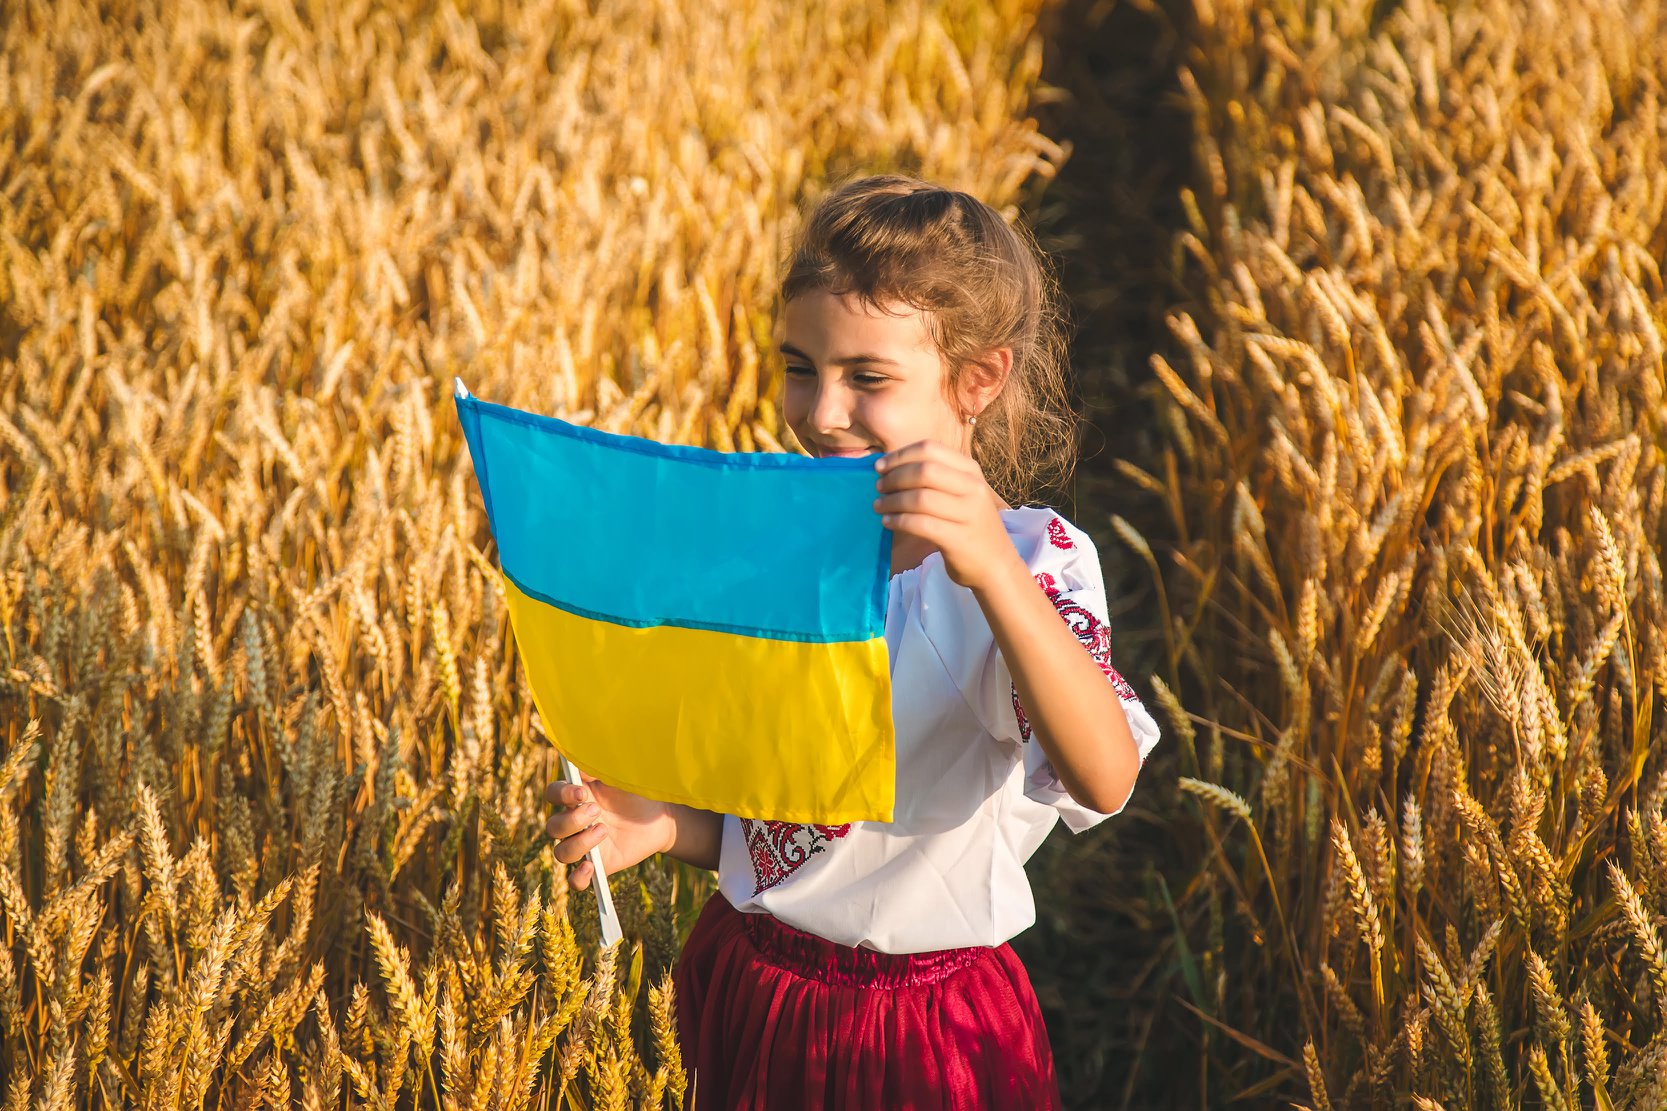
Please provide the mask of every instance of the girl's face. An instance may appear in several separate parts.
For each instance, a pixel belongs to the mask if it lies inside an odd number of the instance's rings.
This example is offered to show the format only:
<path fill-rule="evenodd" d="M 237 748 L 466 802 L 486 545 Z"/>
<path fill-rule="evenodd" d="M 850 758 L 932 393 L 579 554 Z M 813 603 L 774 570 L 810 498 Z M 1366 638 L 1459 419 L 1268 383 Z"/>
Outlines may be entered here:
<path fill-rule="evenodd" d="M 786 375 L 783 406 L 785 420 L 807 452 L 816 457 L 849 456 L 889 452 L 927 438 L 970 454 L 972 428 L 964 419 L 983 407 L 973 398 L 964 413 L 945 394 L 945 369 L 919 309 L 893 317 L 863 303 L 857 295 L 813 291 L 790 300 L 784 309 Z"/>

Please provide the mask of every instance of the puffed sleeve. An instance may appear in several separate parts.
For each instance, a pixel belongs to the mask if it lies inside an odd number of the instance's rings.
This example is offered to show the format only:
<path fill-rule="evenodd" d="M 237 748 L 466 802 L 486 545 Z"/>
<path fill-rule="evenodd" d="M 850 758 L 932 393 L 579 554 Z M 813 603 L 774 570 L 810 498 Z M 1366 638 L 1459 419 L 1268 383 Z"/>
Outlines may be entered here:
<path fill-rule="evenodd" d="M 970 591 L 961 591 L 967 598 L 943 598 L 927 623 L 928 634 L 977 719 L 994 738 L 1022 749 L 1025 796 L 1055 808 L 1072 832 L 1082 832 L 1120 811 L 1098 812 L 1076 802 L 1065 789 L 1042 746 L 1036 742 L 1008 668 Z M 1108 610 L 1097 551 L 1088 536 L 1050 509 L 1028 507 L 1003 515 L 1011 538 L 1041 589 L 1116 690 L 1143 764 L 1160 737 L 1160 729 L 1137 695 L 1112 664 Z"/>

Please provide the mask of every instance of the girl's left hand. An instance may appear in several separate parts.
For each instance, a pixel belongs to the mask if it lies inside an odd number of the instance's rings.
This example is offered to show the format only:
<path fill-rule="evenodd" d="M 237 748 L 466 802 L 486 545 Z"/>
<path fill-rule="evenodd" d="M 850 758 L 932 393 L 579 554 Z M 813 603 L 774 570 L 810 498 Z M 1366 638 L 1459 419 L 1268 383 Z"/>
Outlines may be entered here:
<path fill-rule="evenodd" d="M 1018 556 L 999 516 L 999 500 L 974 459 L 937 442 L 924 440 L 890 452 L 877 461 L 879 498 L 873 503 L 887 527 L 898 533 L 916 536 L 940 550 L 948 574 L 958 585 L 976 590 L 993 581 Z"/>

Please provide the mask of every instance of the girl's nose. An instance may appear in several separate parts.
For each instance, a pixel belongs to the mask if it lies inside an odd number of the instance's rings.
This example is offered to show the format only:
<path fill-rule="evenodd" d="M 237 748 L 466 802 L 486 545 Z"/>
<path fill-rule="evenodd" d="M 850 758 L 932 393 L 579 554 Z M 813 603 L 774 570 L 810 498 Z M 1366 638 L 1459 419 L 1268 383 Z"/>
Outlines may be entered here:
<path fill-rule="evenodd" d="M 819 434 L 845 430 L 851 423 L 851 406 L 848 392 L 837 386 L 822 386 L 818 391 L 810 415 L 810 420 L 813 430 Z"/>

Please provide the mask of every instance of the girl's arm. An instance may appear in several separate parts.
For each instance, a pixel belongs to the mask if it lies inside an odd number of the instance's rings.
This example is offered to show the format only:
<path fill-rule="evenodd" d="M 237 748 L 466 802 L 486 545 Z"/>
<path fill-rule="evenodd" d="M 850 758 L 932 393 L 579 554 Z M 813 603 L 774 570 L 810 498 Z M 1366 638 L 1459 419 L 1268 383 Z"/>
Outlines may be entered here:
<path fill-rule="evenodd" d="M 556 841 L 553 852 L 559 862 L 573 866 L 568 881 L 576 890 L 588 887 L 593 869 L 586 855 L 593 846 L 601 845 L 603 868 L 610 874 L 631 866 L 656 853 L 665 853 L 696 867 L 716 870 L 719 863 L 723 815 L 687 806 L 651 800 L 593 779 L 580 783 L 556 781 L 545 790 L 545 800 L 560 808 L 546 820 L 546 833 Z"/>
<path fill-rule="evenodd" d="M 1116 690 L 1058 613 L 1012 545 L 999 516 L 1000 502 L 973 459 L 934 441 L 922 441 L 889 453 L 876 462 L 878 497 L 873 505 L 894 532 L 920 537 L 940 550 L 949 577 L 974 593 L 993 632 L 1027 716 L 1062 785 L 1077 803 L 1104 814 L 1119 810 L 1130 795 L 1140 768 L 1139 752 Z"/>
<path fill-rule="evenodd" d="M 1062 784 L 1077 803 L 1104 814 L 1118 811 L 1131 795 L 1141 765 L 1137 746 L 1117 692 L 1018 557 L 1015 551 L 1010 560 L 971 587 L 993 632 L 1037 741 L 1042 744 Z"/>
<path fill-rule="evenodd" d="M 716 871 L 719 866 L 723 815 L 679 804 L 673 804 L 673 832 L 671 843 L 664 851 L 680 861 L 704 869 Z"/>

